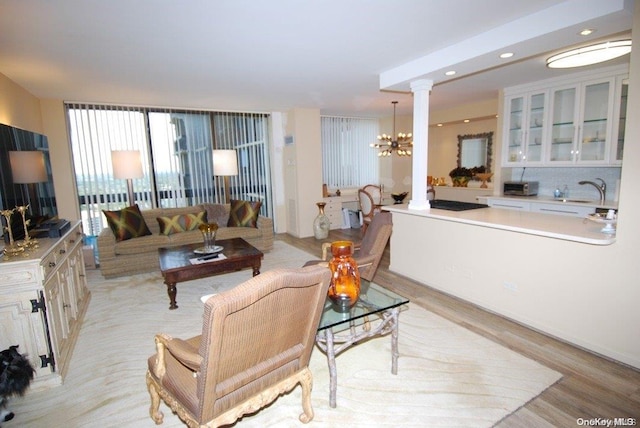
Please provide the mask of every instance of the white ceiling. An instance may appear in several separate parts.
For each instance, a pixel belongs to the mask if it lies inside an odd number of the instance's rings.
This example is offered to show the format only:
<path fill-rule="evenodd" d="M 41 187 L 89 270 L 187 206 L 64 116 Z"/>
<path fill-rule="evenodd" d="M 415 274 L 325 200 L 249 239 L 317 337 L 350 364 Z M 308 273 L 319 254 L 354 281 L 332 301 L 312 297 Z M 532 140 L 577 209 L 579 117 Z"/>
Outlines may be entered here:
<path fill-rule="evenodd" d="M 631 29 L 633 0 L 192 0 L 0 0 L 0 72 L 38 97 L 72 101 L 248 111 L 284 111 L 294 107 L 317 108 L 324 114 L 378 117 L 391 115 L 391 100 L 398 100 L 398 115 L 412 112 L 412 99 L 404 77 L 428 77 L 436 82 L 431 96 L 431 110 L 446 109 L 461 103 L 496 98 L 498 88 L 559 75 L 544 66 L 544 58 L 559 49 L 602 39 L 617 38 Z M 496 57 L 504 48 L 515 53 L 509 66 Z M 380 76 L 391 76 L 394 85 L 382 85 L 400 93 L 381 89 Z M 585 26 L 598 30 L 590 37 L 581 37 L 576 33 Z M 449 68 L 459 70 L 456 78 L 446 81 L 442 72 Z"/>

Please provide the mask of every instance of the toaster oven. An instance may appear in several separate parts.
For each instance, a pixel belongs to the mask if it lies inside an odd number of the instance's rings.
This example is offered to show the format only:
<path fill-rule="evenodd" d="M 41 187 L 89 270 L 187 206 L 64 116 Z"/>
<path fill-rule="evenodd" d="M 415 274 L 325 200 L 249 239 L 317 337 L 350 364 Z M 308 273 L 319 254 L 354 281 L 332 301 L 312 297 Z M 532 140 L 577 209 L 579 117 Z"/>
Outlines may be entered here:
<path fill-rule="evenodd" d="M 538 194 L 539 182 L 535 181 L 505 181 L 503 187 L 503 194 L 513 196 L 534 196 Z"/>

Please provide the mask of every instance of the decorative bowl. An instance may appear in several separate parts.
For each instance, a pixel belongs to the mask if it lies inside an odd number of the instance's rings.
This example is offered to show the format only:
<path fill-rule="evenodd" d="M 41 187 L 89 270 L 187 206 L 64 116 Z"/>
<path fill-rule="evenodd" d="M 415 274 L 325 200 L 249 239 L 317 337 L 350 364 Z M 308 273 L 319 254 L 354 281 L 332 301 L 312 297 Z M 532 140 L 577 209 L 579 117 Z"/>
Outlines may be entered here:
<path fill-rule="evenodd" d="M 395 202 L 396 203 L 402 203 L 405 198 L 408 194 L 408 192 L 403 192 L 401 193 L 392 193 L 391 195 Z"/>

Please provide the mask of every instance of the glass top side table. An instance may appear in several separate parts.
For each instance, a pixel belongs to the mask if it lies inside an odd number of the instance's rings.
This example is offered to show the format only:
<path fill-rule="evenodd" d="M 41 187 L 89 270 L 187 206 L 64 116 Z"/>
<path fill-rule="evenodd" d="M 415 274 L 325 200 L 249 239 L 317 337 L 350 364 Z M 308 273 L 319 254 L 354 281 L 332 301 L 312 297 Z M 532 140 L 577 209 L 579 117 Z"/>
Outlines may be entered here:
<path fill-rule="evenodd" d="M 340 312 L 333 306 L 331 300 L 327 298 L 316 336 L 316 344 L 327 355 L 330 377 L 330 404 L 331 408 L 336 408 L 337 374 L 335 356 L 366 338 L 385 335 L 391 332 L 392 352 L 392 374 L 397 374 L 398 344 L 398 329 L 399 315 L 401 306 L 409 303 L 409 299 L 403 297 L 372 282 L 362 280 L 360 296 L 355 305 L 347 312 Z M 370 322 L 372 317 L 376 318 L 375 322 Z"/>

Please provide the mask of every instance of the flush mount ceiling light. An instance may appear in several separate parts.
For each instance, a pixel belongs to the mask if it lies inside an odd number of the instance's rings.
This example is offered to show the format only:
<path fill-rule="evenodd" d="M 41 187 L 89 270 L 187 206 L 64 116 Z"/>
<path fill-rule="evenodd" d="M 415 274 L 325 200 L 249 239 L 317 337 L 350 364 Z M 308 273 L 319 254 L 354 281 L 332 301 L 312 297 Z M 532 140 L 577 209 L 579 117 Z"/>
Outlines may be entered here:
<path fill-rule="evenodd" d="M 551 57 L 547 59 L 547 66 L 550 68 L 570 68 L 591 65 L 617 58 L 631 52 L 631 40 L 622 40 L 618 41 L 606 42 L 575 49 L 567 51 Z"/>
<path fill-rule="evenodd" d="M 514 56 L 514 53 L 510 52 L 505 52 L 499 55 L 500 58 L 505 59 L 510 58 Z"/>
<path fill-rule="evenodd" d="M 391 135 L 381 134 L 377 138 L 380 142 L 370 144 L 370 147 L 378 149 L 382 149 L 378 154 L 378 156 L 383 157 L 391 156 L 393 152 L 400 156 L 411 156 L 411 150 L 413 143 L 412 138 L 412 134 L 398 133 L 397 136 L 395 132 L 396 128 L 395 126 L 396 118 L 396 107 L 397 101 L 391 101 L 394 107 L 393 122 L 393 134 Z"/>

